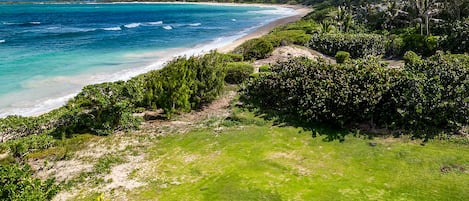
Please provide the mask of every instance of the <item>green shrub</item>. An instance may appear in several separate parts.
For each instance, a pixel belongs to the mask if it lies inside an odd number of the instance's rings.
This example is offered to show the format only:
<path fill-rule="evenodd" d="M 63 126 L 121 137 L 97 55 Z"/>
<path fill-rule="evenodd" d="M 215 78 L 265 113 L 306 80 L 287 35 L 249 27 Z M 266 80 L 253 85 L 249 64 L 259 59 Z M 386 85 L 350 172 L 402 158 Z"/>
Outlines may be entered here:
<path fill-rule="evenodd" d="M 439 47 L 439 37 L 435 36 L 428 36 L 417 34 L 407 34 L 409 35 L 404 35 L 403 39 L 404 43 L 404 49 L 407 51 L 413 51 L 422 55 L 427 56 L 433 55 Z"/>
<path fill-rule="evenodd" d="M 415 53 L 416 52 L 411 51 L 407 51 L 404 55 L 403 60 L 404 58 L 405 63 L 409 65 L 414 65 L 418 64 L 422 62 L 422 58 Z"/>
<path fill-rule="evenodd" d="M 257 79 L 251 79 L 243 89 L 241 99 L 259 106 L 294 114 L 309 122 L 322 122 L 340 126 L 373 119 L 374 109 L 380 102 L 380 95 L 385 92 L 392 86 L 390 82 L 391 70 L 387 70 L 377 62 L 377 59 L 363 60 L 353 60 L 349 63 L 345 64 L 330 64 L 323 62 L 314 62 L 305 58 L 296 58 L 272 67 L 272 73 L 259 76 Z"/>
<path fill-rule="evenodd" d="M 254 72 L 254 68 L 251 64 L 239 62 L 234 62 L 232 63 L 228 63 L 227 66 L 225 81 L 230 84 L 241 84 L 244 80 L 248 79 L 250 75 Z"/>
<path fill-rule="evenodd" d="M 322 122 L 342 127 L 366 122 L 376 126 L 413 131 L 416 135 L 429 138 L 443 131 L 455 132 L 469 123 L 469 74 L 469 55 L 455 55 L 439 53 L 427 59 L 420 59 L 415 53 L 409 52 L 405 55 L 407 61 L 403 69 L 391 69 L 383 67 L 375 57 L 364 60 L 355 60 L 342 64 L 330 64 L 323 62 L 316 62 L 303 58 L 296 58 L 272 67 L 272 73 L 262 74 L 250 80 L 243 87 L 241 93 L 241 100 L 260 107 L 291 114 L 298 116 L 307 122 Z"/>
<path fill-rule="evenodd" d="M 386 44 L 383 36 L 375 34 L 313 34 L 313 35 L 308 45 L 311 48 L 319 51 L 325 54 L 332 56 L 339 51 L 345 51 L 349 52 L 352 58 L 362 58 L 368 55 L 381 55 L 385 54 L 386 48 Z"/>
<path fill-rule="evenodd" d="M 106 83 L 86 86 L 79 94 L 66 105 L 70 112 L 59 119 L 65 123 L 59 127 L 59 131 L 63 133 L 83 133 L 88 132 L 100 135 L 108 135 L 117 130 L 123 130 L 123 131 L 139 127 L 140 119 L 132 116 L 133 109 L 135 105 L 133 97 L 125 87 L 125 82 L 119 81 L 120 82 Z"/>
<path fill-rule="evenodd" d="M 192 93 L 190 99 L 192 109 L 193 108 L 199 108 L 203 105 L 209 103 L 217 98 L 223 88 L 224 84 L 224 79 L 226 75 L 225 69 L 226 63 L 230 60 L 226 60 L 223 55 L 215 52 L 210 53 L 200 57 L 195 57 L 189 58 L 189 67 L 195 72 L 194 83 L 191 87 Z M 232 58 L 236 57 L 242 60 L 242 55 L 235 56 L 231 55 L 231 59 Z"/>
<path fill-rule="evenodd" d="M 224 54 L 224 56 L 228 57 L 228 60 L 232 62 L 240 62 L 244 61 L 244 58 L 242 54 L 228 53 Z"/>
<path fill-rule="evenodd" d="M 33 151 L 42 150 L 46 149 L 55 145 L 55 141 L 52 136 L 48 135 L 32 135 L 27 137 L 19 138 L 14 140 L 8 141 L 2 144 L 0 144 L 0 148 L 4 150 L 7 150 L 13 157 L 18 158 L 22 158 L 27 154 Z"/>
<path fill-rule="evenodd" d="M 438 134 L 441 129 L 445 130 L 454 131 L 460 129 L 460 127 L 469 123 L 469 89 L 469 56 L 465 55 L 454 55 L 438 52 L 437 54 L 419 62 L 407 62 L 403 70 L 407 76 L 400 79 L 399 84 L 385 97 L 389 104 L 382 110 L 388 111 L 386 117 L 396 117 L 393 119 L 383 119 L 388 122 L 394 122 L 404 128 L 420 131 L 427 136 Z"/>
<path fill-rule="evenodd" d="M 149 88 L 153 89 L 153 96 L 158 107 L 162 108 L 169 118 L 173 112 L 181 111 L 188 111 L 193 108 L 197 108 L 206 103 L 210 102 L 218 96 L 224 84 L 224 79 L 225 75 L 224 70 L 226 61 L 226 57 L 215 52 L 200 57 L 178 58 L 169 63 L 162 70 L 153 72 L 148 81 L 150 84 Z"/>
<path fill-rule="evenodd" d="M 304 45 L 310 40 L 311 36 L 312 35 L 306 34 L 304 30 L 284 30 L 282 31 L 277 31 L 270 34 L 267 38 L 272 44 L 275 48 L 276 47 L 286 44 L 289 44 Z"/>
<path fill-rule="evenodd" d="M 285 25 L 275 29 L 274 30 L 273 32 L 279 31 L 290 30 L 294 30 L 298 31 L 299 30 L 304 31 L 304 33 L 309 34 L 314 33 L 320 30 L 320 25 L 315 22 L 316 21 L 308 20 L 301 20 L 291 23 Z"/>
<path fill-rule="evenodd" d="M 270 72 L 270 68 L 269 65 L 263 65 L 259 67 L 259 72 Z"/>
<path fill-rule="evenodd" d="M 350 53 L 343 51 L 338 51 L 335 55 L 336 62 L 339 63 L 343 63 L 350 58 Z"/>
<path fill-rule="evenodd" d="M 448 36 L 441 42 L 442 49 L 451 51 L 453 53 L 469 53 L 469 19 L 465 20 L 447 23 L 445 27 L 445 34 Z"/>
<path fill-rule="evenodd" d="M 387 56 L 398 57 L 402 56 L 404 53 L 404 46 L 405 44 L 403 38 L 398 36 L 399 35 L 390 35 L 387 39 L 386 50 L 386 54 Z"/>
<path fill-rule="evenodd" d="M 261 59 L 265 58 L 271 54 L 274 48 L 271 42 L 267 40 L 264 38 L 257 38 L 259 39 L 254 39 L 247 41 L 237 48 L 235 50 L 236 53 L 239 53 L 243 55 L 244 59 L 248 60 L 255 59 Z"/>
<path fill-rule="evenodd" d="M 0 166 L 0 199 L 5 201 L 14 200 L 36 201 L 40 201 L 51 200 L 53 196 L 57 194 L 59 190 L 58 186 L 54 184 L 54 180 L 50 179 L 43 181 L 39 179 L 32 177 L 32 172 L 29 166 L 27 165 L 21 167 L 15 164 L 16 165 L 4 165 Z"/>

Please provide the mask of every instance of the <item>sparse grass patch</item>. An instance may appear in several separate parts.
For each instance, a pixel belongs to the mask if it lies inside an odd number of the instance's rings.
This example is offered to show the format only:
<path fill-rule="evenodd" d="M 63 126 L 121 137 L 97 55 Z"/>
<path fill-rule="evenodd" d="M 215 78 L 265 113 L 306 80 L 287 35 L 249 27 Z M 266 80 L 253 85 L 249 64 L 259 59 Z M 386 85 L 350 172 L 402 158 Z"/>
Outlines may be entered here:
<path fill-rule="evenodd" d="M 85 148 L 90 141 L 102 138 L 102 137 L 89 134 L 77 134 L 72 136 L 69 138 L 65 138 L 61 140 L 56 140 L 56 146 L 46 149 L 30 153 L 27 156 L 28 159 L 45 159 L 45 158 L 53 160 L 61 160 L 69 158 L 73 155 L 74 152 L 81 150 Z"/>
<path fill-rule="evenodd" d="M 119 164 L 125 162 L 125 160 L 120 157 L 111 155 L 110 155 L 102 157 L 98 160 L 94 167 L 94 171 L 98 174 L 107 174 L 111 172 L 111 167 L 117 164 Z"/>

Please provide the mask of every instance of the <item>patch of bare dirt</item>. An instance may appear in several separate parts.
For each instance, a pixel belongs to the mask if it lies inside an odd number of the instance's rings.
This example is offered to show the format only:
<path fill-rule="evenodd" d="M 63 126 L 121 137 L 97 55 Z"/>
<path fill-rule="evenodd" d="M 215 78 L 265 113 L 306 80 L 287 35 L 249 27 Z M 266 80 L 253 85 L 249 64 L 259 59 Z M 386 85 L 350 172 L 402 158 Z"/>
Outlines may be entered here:
<path fill-rule="evenodd" d="M 43 179 L 51 177 L 55 177 L 57 182 L 61 182 L 74 177 L 84 171 L 88 171 L 92 169 L 93 165 L 74 159 L 69 160 L 65 160 L 53 162 L 50 164 L 44 164 L 47 163 L 43 160 L 30 161 L 29 163 L 34 170 L 35 168 L 35 176 Z"/>
<path fill-rule="evenodd" d="M 275 64 L 279 62 L 287 61 L 289 58 L 294 57 L 306 57 L 313 60 L 318 60 L 316 59 L 321 58 L 332 63 L 335 63 L 335 59 L 332 58 L 322 54 L 316 51 L 303 46 L 293 45 L 290 45 L 286 46 L 282 46 L 275 49 L 269 57 L 265 59 L 257 60 L 252 64 L 257 67 L 264 65 L 271 65 Z"/>
<path fill-rule="evenodd" d="M 105 176 L 105 180 L 111 181 L 110 183 L 105 186 L 102 190 L 107 191 L 109 191 L 113 189 L 122 188 L 129 190 L 145 185 L 145 183 L 132 179 L 130 174 L 135 170 L 142 166 L 144 159 L 143 155 L 138 155 L 140 156 L 129 157 L 129 162 L 112 167 L 111 172 L 110 174 Z"/>
<path fill-rule="evenodd" d="M 151 120 L 147 121 L 142 125 L 142 129 L 139 133 L 156 133 L 160 135 L 163 135 L 170 132 L 184 133 L 197 126 L 196 124 L 201 121 L 216 117 L 219 118 L 227 118 L 230 114 L 230 102 L 234 97 L 237 93 L 234 91 L 230 91 L 218 99 L 198 110 L 190 113 L 186 113 L 182 114 L 172 121 L 164 120 L 165 119 L 153 118 L 156 120 Z"/>

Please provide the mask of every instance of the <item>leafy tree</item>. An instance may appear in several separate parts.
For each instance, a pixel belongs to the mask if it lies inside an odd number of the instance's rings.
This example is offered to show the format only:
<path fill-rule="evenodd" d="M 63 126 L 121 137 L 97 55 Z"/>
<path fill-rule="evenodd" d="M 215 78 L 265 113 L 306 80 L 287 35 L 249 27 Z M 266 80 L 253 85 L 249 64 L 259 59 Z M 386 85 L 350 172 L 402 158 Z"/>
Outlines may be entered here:
<path fill-rule="evenodd" d="M 190 70 L 187 64 L 187 60 L 181 57 L 170 62 L 165 68 L 161 70 L 159 78 L 162 82 L 159 82 L 161 89 L 159 96 L 158 103 L 162 108 L 168 116 L 170 118 L 173 113 L 177 111 L 190 111 L 191 107 L 190 100 L 191 89 L 194 82 L 193 82 L 195 74 L 192 70 Z"/>
<path fill-rule="evenodd" d="M 221 54 L 214 52 L 212 52 L 199 58 L 192 57 L 188 60 L 194 60 L 194 65 L 193 63 L 192 68 L 195 72 L 195 78 L 194 83 L 192 86 L 192 93 L 190 99 L 193 108 L 198 108 L 204 104 L 208 103 L 214 100 L 220 93 L 224 85 L 225 71 L 225 67 L 228 59 Z"/>

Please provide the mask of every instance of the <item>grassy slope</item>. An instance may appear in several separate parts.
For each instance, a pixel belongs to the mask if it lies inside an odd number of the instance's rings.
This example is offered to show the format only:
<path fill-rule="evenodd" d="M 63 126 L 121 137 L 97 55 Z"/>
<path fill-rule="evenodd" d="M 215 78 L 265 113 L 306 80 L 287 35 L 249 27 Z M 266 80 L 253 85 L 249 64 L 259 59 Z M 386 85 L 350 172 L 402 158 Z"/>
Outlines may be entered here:
<path fill-rule="evenodd" d="M 149 182 L 149 185 L 127 192 L 130 200 L 469 200 L 469 173 L 460 171 L 441 172 L 441 167 L 449 165 L 463 165 L 467 170 L 469 163 L 469 146 L 443 142 L 431 142 L 422 147 L 418 142 L 399 139 L 375 139 L 378 145 L 373 147 L 368 144 L 369 140 L 348 136 L 344 142 L 325 142 L 322 137 L 311 138 L 311 132 L 303 132 L 300 128 L 272 126 L 268 121 L 264 126 L 262 119 L 252 118 L 253 114 L 244 112 L 258 125 L 240 125 L 226 128 L 219 133 L 212 128 L 201 129 L 184 134 L 163 137 L 146 150 L 148 162 L 154 167 L 142 173 L 141 180 Z"/>

